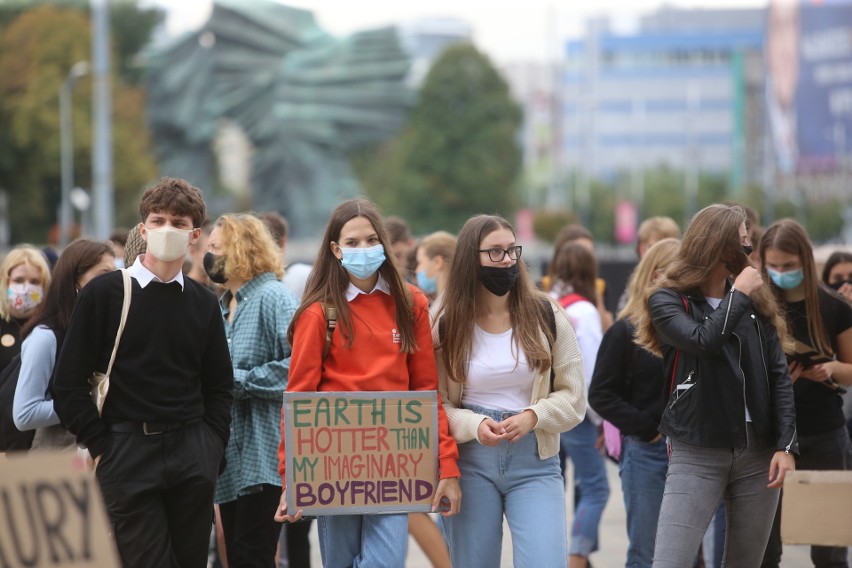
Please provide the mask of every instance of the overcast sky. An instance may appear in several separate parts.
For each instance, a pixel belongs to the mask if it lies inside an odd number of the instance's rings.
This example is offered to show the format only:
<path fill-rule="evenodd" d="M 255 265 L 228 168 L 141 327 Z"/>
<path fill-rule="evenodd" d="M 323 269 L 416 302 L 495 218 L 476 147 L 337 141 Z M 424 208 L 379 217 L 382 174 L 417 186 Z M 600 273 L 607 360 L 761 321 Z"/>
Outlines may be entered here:
<path fill-rule="evenodd" d="M 605 14 L 616 16 L 622 29 L 631 30 L 637 15 L 652 11 L 664 3 L 659 0 L 431 0 L 424 2 L 413 0 L 294 0 L 282 3 L 313 11 L 322 27 L 333 34 L 344 36 L 356 31 L 428 17 L 454 17 L 464 20 L 472 27 L 474 43 L 498 62 L 543 61 L 554 58 L 560 53 L 562 41 L 569 37 L 575 37 L 582 31 L 585 18 Z M 168 13 L 167 29 L 173 33 L 198 27 L 208 18 L 212 0 L 144 0 L 148 3 L 164 7 Z M 766 0 L 674 0 L 666 3 L 680 7 L 717 8 L 724 7 L 764 7 Z"/>

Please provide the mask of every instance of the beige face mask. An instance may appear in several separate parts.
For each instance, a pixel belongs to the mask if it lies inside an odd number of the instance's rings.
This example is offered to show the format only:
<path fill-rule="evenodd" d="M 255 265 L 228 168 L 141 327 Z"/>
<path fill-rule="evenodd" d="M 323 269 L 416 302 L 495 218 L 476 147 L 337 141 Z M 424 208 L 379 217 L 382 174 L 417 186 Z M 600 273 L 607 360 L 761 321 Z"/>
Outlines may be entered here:
<path fill-rule="evenodd" d="M 164 226 L 159 228 L 147 230 L 147 248 L 146 253 L 150 253 L 154 258 L 166 262 L 177 260 L 185 256 L 188 251 L 190 236 L 192 229 L 186 230 L 177 229 L 170 226 Z"/>

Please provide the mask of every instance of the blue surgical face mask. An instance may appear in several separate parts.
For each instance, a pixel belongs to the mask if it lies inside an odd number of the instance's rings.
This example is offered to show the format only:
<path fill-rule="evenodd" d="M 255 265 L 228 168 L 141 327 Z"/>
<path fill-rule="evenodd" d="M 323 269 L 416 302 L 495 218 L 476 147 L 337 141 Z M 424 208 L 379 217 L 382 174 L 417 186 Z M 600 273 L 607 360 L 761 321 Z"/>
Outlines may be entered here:
<path fill-rule="evenodd" d="M 357 278 L 364 280 L 370 278 L 380 267 L 385 262 L 386 258 L 384 249 L 382 245 L 377 245 L 369 248 L 341 248 L 342 256 L 342 266 L 351 274 Z"/>
<path fill-rule="evenodd" d="M 784 272 L 780 272 L 767 268 L 767 271 L 773 283 L 780 288 L 787 290 L 793 289 L 799 286 L 803 280 L 803 271 L 801 268 Z"/>
<path fill-rule="evenodd" d="M 433 277 L 431 278 L 427 276 L 425 271 L 417 271 L 416 275 L 418 287 L 426 294 L 433 294 L 437 292 L 437 278 Z"/>

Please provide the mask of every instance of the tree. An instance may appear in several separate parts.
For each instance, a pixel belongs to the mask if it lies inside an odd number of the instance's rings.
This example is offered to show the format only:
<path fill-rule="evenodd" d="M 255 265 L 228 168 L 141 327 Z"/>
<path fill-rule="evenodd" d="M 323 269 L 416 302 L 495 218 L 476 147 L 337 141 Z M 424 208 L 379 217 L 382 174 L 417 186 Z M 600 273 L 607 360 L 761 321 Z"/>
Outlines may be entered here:
<path fill-rule="evenodd" d="M 23 12 L 6 27 L 0 39 L 0 149 L 0 184 L 9 194 L 12 241 L 43 242 L 50 226 L 56 222 L 60 195 L 59 118 L 58 97 L 60 87 L 75 62 L 90 59 L 90 24 L 87 12 L 77 9 L 43 5 Z M 113 79 L 114 123 L 113 127 L 117 218 L 125 223 L 130 218 L 139 189 L 157 175 L 144 118 L 144 94 L 138 87 L 126 87 L 116 75 Z M 75 184 L 91 188 L 91 90 L 89 78 L 82 78 L 76 86 L 72 99 Z"/>
<path fill-rule="evenodd" d="M 516 138 L 521 122 L 521 110 L 511 99 L 507 85 L 487 57 L 468 44 L 449 46 L 434 64 L 426 79 L 405 128 L 398 137 L 382 146 L 369 157 L 360 156 L 354 163 L 367 193 L 388 212 L 406 217 L 415 232 L 426 232 L 439 229 L 456 230 L 471 216 L 480 213 L 495 213 L 507 216 L 514 212 L 521 157 Z"/>

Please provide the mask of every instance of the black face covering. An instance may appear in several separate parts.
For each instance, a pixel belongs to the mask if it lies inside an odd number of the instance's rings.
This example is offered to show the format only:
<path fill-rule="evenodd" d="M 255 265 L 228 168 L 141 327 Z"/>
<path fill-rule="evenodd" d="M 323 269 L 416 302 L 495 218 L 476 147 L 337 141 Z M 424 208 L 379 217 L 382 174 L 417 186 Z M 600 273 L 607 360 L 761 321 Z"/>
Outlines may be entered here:
<path fill-rule="evenodd" d="M 847 283 L 851 285 L 852 285 L 852 280 L 843 280 L 830 284 L 828 284 L 828 286 L 837 291 L 839 291 L 840 287 Z"/>
<path fill-rule="evenodd" d="M 492 293 L 498 296 L 504 296 L 509 292 L 516 282 L 519 274 L 519 266 L 517 264 L 507 267 L 480 266 L 480 279 L 485 287 Z"/>
<path fill-rule="evenodd" d="M 210 252 L 206 252 L 203 258 L 203 265 L 206 273 L 214 283 L 223 284 L 227 281 L 224 271 L 225 258 L 220 255 L 216 255 Z"/>
<path fill-rule="evenodd" d="M 750 256 L 751 255 L 753 251 L 753 247 L 750 245 L 742 245 L 742 249 L 746 256 Z"/>

